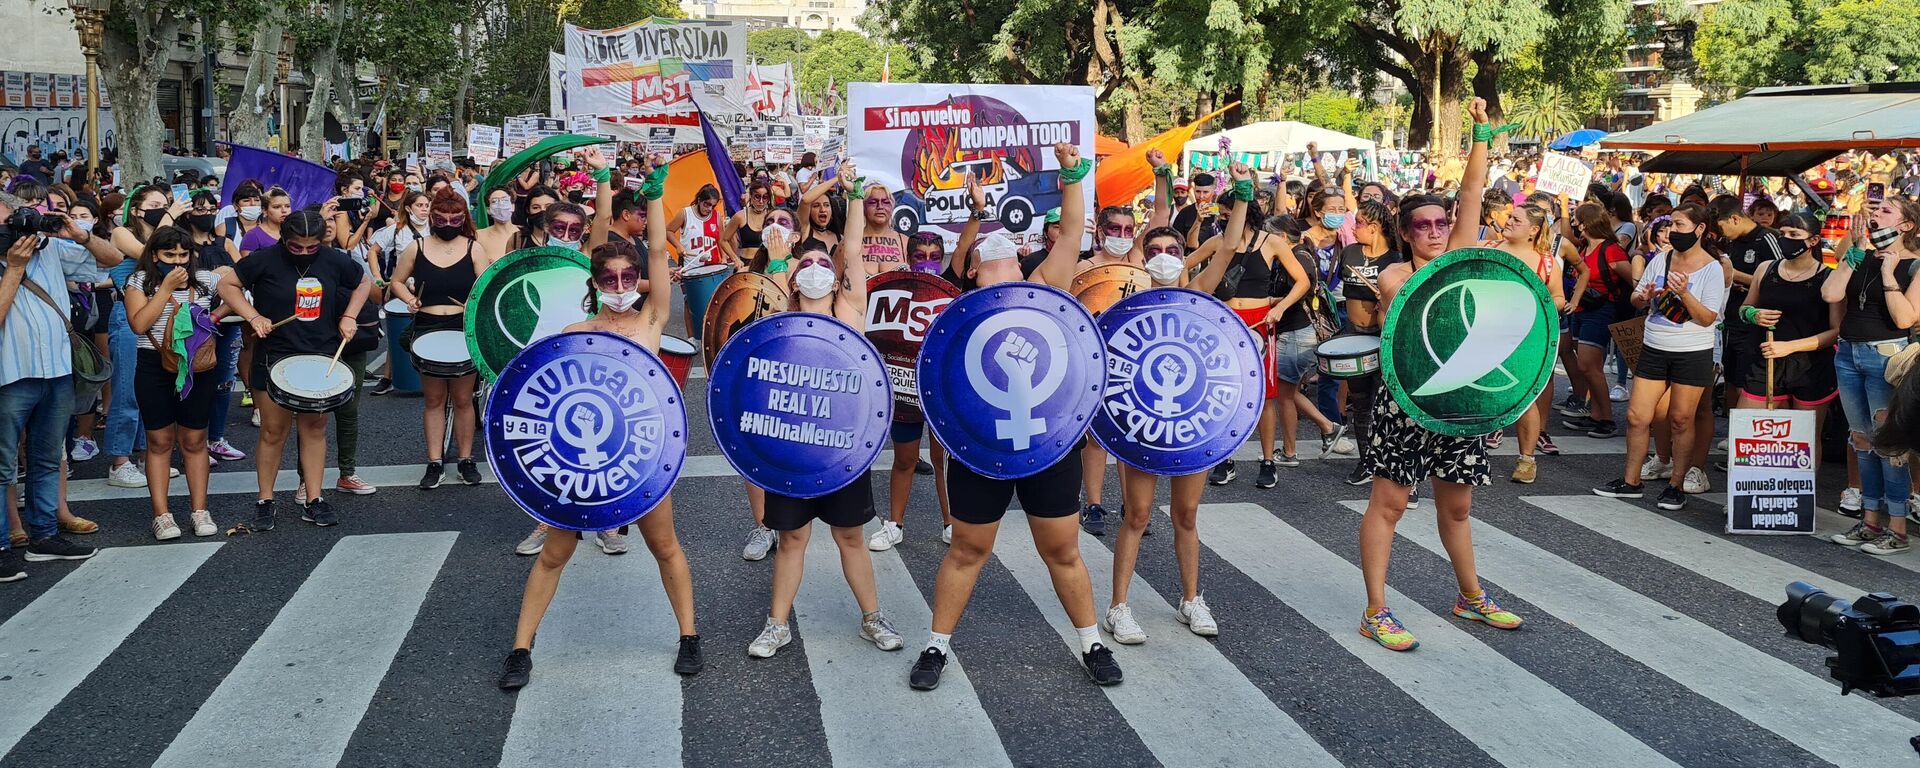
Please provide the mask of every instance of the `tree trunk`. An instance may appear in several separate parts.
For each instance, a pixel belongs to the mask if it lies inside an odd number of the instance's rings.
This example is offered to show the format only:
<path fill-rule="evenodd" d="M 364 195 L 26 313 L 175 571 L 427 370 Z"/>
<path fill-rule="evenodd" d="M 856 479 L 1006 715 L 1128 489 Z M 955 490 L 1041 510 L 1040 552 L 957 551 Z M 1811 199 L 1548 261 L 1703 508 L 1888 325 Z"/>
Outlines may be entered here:
<path fill-rule="evenodd" d="M 452 114 L 452 141 L 464 147 L 467 133 L 469 97 L 476 66 L 481 54 L 474 42 L 474 26 L 479 23 L 480 3 L 475 3 L 473 13 L 461 24 L 460 47 L 462 64 L 458 84 L 453 95 Z"/>
<path fill-rule="evenodd" d="M 1496 126 L 1505 122 L 1504 108 L 1499 87 L 1499 80 L 1504 64 L 1495 57 L 1493 49 L 1474 52 L 1472 59 L 1476 67 L 1472 82 L 1473 95 L 1487 101 L 1487 112 L 1490 122 Z M 1508 134 L 1502 134 L 1496 137 L 1493 149 L 1496 153 L 1508 151 Z"/>
<path fill-rule="evenodd" d="M 258 22 L 251 40 L 251 55 L 244 81 L 233 110 L 228 117 L 229 138 L 233 143 L 257 147 L 265 147 L 269 140 L 268 117 L 277 100 L 274 80 L 277 73 L 277 57 L 281 46 L 283 21 L 278 13 L 272 13 Z M 288 135 L 283 125 L 283 135 Z"/>
<path fill-rule="evenodd" d="M 310 52 L 300 51 L 308 65 L 305 69 L 310 85 L 306 112 L 300 134 L 301 156 L 312 161 L 324 163 L 328 158 L 328 145 L 324 130 L 325 117 L 333 100 L 339 54 L 338 45 L 345 26 L 347 7 L 346 0 L 330 0 L 327 21 L 333 33 Z"/>
<path fill-rule="evenodd" d="M 154 96 L 168 60 L 168 53 L 185 19 L 168 5 L 121 2 L 112 7 L 106 21 L 98 67 L 113 106 L 115 150 L 125 188 L 163 175 L 162 153 L 165 130 Z"/>
<path fill-rule="evenodd" d="M 1415 61 L 1408 62 L 1422 86 L 1414 91 L 1415 106 L 1414 115 L 1409 131 L 1409 145 L 1445 155 L 1458 153 L 1461 146 L 1461 108 L 1467 87 L 1465 67 L 1470 58 L 1455 39 L 1436 36 L 1420 43 L 1421 54 Z"/>
<path fill-rule="evenodd" d="M 1128 84 L 1129 97 L 1125 106 L 1123 126 L 1125 139 L 1129 144 L 1136 144 L 1149 138 L 1145 124 L 1143 102 L 1145 95 L 1137 85 L 1131 82 Z"/>

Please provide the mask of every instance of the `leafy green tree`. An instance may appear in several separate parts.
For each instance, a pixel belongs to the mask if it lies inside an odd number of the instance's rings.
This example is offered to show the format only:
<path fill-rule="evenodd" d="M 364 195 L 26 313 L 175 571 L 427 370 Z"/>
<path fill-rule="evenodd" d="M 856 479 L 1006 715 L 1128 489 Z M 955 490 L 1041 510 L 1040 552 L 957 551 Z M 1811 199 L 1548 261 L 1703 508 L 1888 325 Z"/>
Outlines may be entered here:
<path fill-rule="evenodd" d="M 1920 0 L 1840 0 L 1822 6 L 1817 17 L 1808 29 L 1811 39 L 1819 42 L 1808 57 L 1805 77 L 1812 82 L 1888 82 L 1920 79 Z"/>
<path fill-rule="evenodd" d="M 1348 22 L 1353 34 L 1346 45 L 1361 52 L 1369 65 L 1402 81 L 1414 96 L 1414 109 L 1408 144 L 1450 150 L 1461 145 L 1460 114 L 1468 92 L 1469 76 L 1477 54 L 1484 54 L 1490 62 L 1504 61 L 1543 39 L 1554 22 L 1545 0 L 1384 0 L 1364 6 Z"/>
<path fill-rule="evenodd" d="M 801 30 L 789 26 L 769 29 L 749 31 L 747 38 L 747 53 L 758 62 L 777 65 L 794 62 L 809 52 L 814 46 L 814 38 Z"/>
<path fill-rule="evenodd" d="M 1304 99 L 1286 104 L 1282 114 L 1285 120 L 1293 120 L 1360 137 L 1371 137 L 1385 125 L 1385 115 L 1378 106 L 1340 91 L 1329 89 L 1321 89 L 1313 92 Z"/>
<path fill-rule="evenodd" d="M 1805 33 L 1806 20 L 1812 19 L 1814 11 L 1807 0 L 1726 0 L 1719 4 L 1700 9 L 1694 47 L 1700 75 L 1709 84 L 1739 89 L 1800 81 L 1804 76 L 1810 51 Z M 1682 12 L 1684 19 L 1692 16 L 1689 9 Z"/>

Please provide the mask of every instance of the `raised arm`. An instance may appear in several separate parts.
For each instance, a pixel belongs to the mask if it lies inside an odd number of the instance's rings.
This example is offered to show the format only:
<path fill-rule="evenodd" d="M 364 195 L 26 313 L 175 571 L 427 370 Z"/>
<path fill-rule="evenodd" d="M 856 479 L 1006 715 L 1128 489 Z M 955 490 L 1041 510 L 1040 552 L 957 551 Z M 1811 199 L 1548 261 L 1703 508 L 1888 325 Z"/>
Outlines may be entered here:
<path fill-rule="evenodd" d="M 1161 151 L 1154 148 L 1147 153 L 1146 158 L 1153 170 L 1154 201 L 1147 227 L 1148 230 L 1170 225 L 1172 213 L 1171 201 L 1172 195 L 1171 181 L 1172 177 L 1172 168 Z"/>
<path fill-rule="evenodd" d="M 1057 143 L 1054 148 L 1062 182 L 1061 225 L 1061 237 L 1053 243 L 1050 251 L 1036 271 L 1042 282 L 1064 289 L 1070 286 L 1079 252 L 1080 244 L 1086 230 L 1086 206 L 1081 191 L 1085 178 L 1092 173 L 1093 160 L 1081 158 L 1077 148 L 1071 144 Z"/>
<path fill-rule="evenodd" d="M 972 213 L 964 225 L 955 247 L 955 254 L 964 254 L 970 251 L 978 238 L 982 220 L 986 212 L 985 193 L 973 173 L 969 171 L 965 178 L 965 186 Z M 949 261 L 953 260 L 954 256 L 950 254 Z"/>
<path fill-rule="evenodd" d="M 646 306 L 649 314 L 648 320 L 656 330 L 665 328 L 671 308 L 673 280 L 666 278 L 670 270 L 667 243 L 668 224 L 663 201 L 666 181 L 669 173 L 669 163 L 657 162 L 639 193 L 648 200 L 647 223 L 647 275 L 649 275 Z"/>
<path fill-rule="evenodd" d="M 579 155 L 590 170 L 590 175 L 596 186 L 596 199 L 590 230 L 582 249 L 589 254 L 607 241 L 612 215 L 615 192 L 611 181 L 612 174 L 598 148 L 589 147 L 587 151 Z"/>
<path fill-rule="evenodd" d="M 1206 267 L 1189 283 L 1188 287 L 1211 294 L 1219 285 L 1226 271 L 1234 260 L 1238 244 L 1245 236 L 1245 227 L 1251 193 L 1251 172 L 1245 165 L 1236 164 L 1230 169 L 1235 185 L 1228 195 L 1231 208 L 1224 234 L 1208 241 L 1201 250 L 1211 252 Z M 1289 253 L 1287 260 L 1294 261 Z M 1244 180 L 1246 192 L 1242 192 Z M 1223 252 L 1227 257 L 1221 259 Z"/>
<path fill-rule="evenodd" d="M 1474 125 L 1470 149 L 1459 192 L 1456 198 L 1455 223 L 1449 243 L 1449 250 L 1459 248 L 1473 246 L 1482 212 L 1483 198 L 1487 183 L 1488 155 L 1495 133 L 1495 128 L 1488 124 L 1485 99 L 1475 98 L 1469 107 Z"/>

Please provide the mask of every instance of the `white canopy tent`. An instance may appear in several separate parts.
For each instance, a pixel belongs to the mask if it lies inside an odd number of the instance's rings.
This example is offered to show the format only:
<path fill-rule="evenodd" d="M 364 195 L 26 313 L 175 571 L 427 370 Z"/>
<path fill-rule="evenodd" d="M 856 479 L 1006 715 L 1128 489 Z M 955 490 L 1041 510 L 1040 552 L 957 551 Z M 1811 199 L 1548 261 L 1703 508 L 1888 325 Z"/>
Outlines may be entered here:
<path fill-rule="evenodd" d="M 1231 140 L 1230 150 L 1238 161 L 1249 162 L 1256 170 L 1273 171 L 1289 156 L 1305 153 L 1310 142 L 1322 153 L 1356 151 L 1365 156 L 1369 168 L 1378 168 L 1375 156 L 1377 147 L 1374 141 L 1295 121 L 1267 121 L 1245 125 L 1225 131 L 1194 138 L 1184 146 L 1180 163 L 1187 173 L 1216 166 L 1220 140 L 1223 135 Z"/>

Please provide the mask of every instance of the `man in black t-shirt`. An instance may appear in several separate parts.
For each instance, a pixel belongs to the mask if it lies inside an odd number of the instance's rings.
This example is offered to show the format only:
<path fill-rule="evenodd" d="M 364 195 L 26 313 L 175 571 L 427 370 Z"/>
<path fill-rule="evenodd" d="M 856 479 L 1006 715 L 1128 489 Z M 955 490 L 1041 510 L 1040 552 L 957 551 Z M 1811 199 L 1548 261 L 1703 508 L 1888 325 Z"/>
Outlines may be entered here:
<path fill-rule="evenodd" d="M 1715 201 L 1710 212 L 1715 228 L 1724 241 L 1722 256 L 1731 267 L 1732 284 L 1728 292 L 1726 307 L 1738 307 L 1744 304 L 1756 270 L 1764 262 L 1782 258 L 1781 236 L 1774 230 L 1759 226 L 1739 208 L 1739 199 L 1728 196 Z M 1744 323 L 1726 322 L 1722 364 L 1729 408 L 1734 407 L 1753 361 L 1759 359 L 1759 346 L 1764 337 L 1755 326 Z"/>
<path fill-rule="evenodd" d="M 1195 233 L 1188 240 L 1189 250 L 1224 231 L 1225 221 L 1221 216 L 1215 197 L 1215 178 L 1209 173 L 1200 173 L 1193 178 L 1192 187 L 1193 203 L 1180 209 L 1173 219 L 1173 228 L 1184 236 Z M 1195 223 L 1199 225 L 1198 232 L 1194 233 Z"/>

